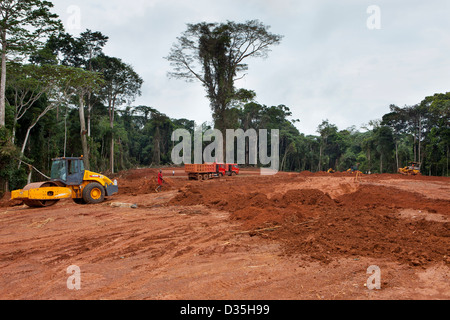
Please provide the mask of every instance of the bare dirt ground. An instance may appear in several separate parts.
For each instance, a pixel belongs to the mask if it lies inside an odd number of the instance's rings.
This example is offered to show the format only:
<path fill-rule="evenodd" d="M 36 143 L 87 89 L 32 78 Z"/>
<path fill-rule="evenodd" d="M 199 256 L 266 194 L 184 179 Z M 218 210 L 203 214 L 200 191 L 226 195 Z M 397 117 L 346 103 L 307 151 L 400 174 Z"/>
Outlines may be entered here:
<path fill-rule="evenodd" d="M 167 168 L 163 170 L 166 180 L 163 192 L 155 193 L 157 171 L 153 169 L 135 169 L 117 175 L 119 194 L 98 205 L 79 205 L 65 199 L 52 207 L 32 209 L 4 198 L 0 203 L 0 299 L 94 299 L 213 300 L 220 299 L 245 300 L 364 299 L 450 299 L 450 178 L 394 175 L 364 175 L 361 182 L 356 182 L 350 173 L 279 173 L 274 176 L 260 176 L 257 170 L 243 170 L 239 176 L 203 181 L 189 181 L 181 168 Z M 69 290 L 67 286 L 67 268 L 73 265 L 80 267 L 81 289 Z M 366 272 L 371 265 L 380 269 L 381 288 L 370 290 L 366 285 L 371 274 Z"/>

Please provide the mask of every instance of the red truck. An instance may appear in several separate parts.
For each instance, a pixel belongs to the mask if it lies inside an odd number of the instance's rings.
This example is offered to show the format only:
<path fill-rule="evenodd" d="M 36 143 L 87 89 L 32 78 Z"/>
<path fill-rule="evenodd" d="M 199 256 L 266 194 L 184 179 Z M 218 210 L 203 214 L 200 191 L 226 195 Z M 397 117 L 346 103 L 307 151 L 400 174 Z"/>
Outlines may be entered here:
<path fill-rule="evenodd" d="M 185 164 L 185 172 L 187 173 L 190 180 L 207 180 L 216 177 L 221 177 L 225 175 L 229 175 L 230 176 L 239 174 L 239 165 L 235 164 L 211 163 L 213 164 Z"/>

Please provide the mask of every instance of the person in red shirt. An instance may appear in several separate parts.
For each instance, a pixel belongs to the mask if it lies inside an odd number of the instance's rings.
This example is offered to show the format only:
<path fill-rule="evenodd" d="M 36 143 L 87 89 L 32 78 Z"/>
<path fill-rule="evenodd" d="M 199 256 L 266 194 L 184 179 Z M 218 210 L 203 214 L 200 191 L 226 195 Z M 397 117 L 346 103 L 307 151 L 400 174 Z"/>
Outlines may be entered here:
<path fill-rule="evenodd" d="M 164 179 L 163 180 L 162 170 L 160 170 L 158 174 L 158 187 L 154 190 L 157 192 L 159 192 L 161 190 Z"/>

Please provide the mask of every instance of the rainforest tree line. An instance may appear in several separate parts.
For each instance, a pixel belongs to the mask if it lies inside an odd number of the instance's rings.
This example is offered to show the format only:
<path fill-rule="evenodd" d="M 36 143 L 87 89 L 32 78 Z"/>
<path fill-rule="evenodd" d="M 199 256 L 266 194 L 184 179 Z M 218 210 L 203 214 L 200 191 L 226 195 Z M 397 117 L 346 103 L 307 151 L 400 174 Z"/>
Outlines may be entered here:
<path fill-rule="evenodd" d="M 170 138 L 175 129 L 186 129 L 192 133 L 200 128 L 204 132 L 211 128 L 224 129 L 279 129 L 280 171 L 325 171 L 329 168 L 342 171 L 359 162 L 362 172 L 380 173 L 395 172 L 410 161 L 420 162 L 423 174 L 448 176 L 450 149 L 450 93 L 438 93 L 410 106 L 389 106 L 389 112 L 380 119 L 372 121 L 364 128 L 353 128 L 340 129 L 327 118 L 317 125 L 317 135 L 304 135 L 296 126 L 300 120 L 294 119 L 288 105 L 267 106 L 258 102 L 255 91 L 234 87 L 235 81 L 243 77 L 247 67 L 247 59 L 266 57 L 271 47 L 281 42 L 282 36 L 270 33 L 269 28 L 258 21 L 189 24 L 186 31 L 177 39 L 166 58 L 173 64 L 169 76 L 180 79 L 199 81 L 204 87 L 211 106 L 212 122 L 199 124 L 189 119 L 175 119 L 157 110 L 157 106 L 134 105 L 135 98 L 140 95 L 143 81 L 130 64 L 117 57 L 109 57 L 102 51 L 108 40 L 108 36 L 87 29 L 77 37 L 67 34 L 56 15 L 51 13 L 52 3 L 40 0 L 20 1 L 1 1 L 0 32 L 1 56 L 0 101 L 0 191 L 23 187 L 29 177 L 30 165 L 34 166 L 32 180 L 43 180 L 42 174 L 49 175 L 52 157 L 84 155 L 86 168 L 110 174 L 133 167 L 171 165 L 171 150 L 177 142 Z"/>

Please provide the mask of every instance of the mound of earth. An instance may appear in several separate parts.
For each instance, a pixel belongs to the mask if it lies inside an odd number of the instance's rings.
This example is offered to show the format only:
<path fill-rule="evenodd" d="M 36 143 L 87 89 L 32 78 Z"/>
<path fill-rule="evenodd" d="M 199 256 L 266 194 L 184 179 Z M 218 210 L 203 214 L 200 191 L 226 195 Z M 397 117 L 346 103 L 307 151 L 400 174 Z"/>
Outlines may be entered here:
<path fill-rule="evenodd" d="M 391 187 L 366 184 L 360 184 L 340 190 L 340 194 L 333 199 L 324 190 L 322 178 L 318 178 L 320 190 L 313 188 L 314 180 L 299 182 L 291 177 L 258 178 L 272 181 L 273 188 L 268 188 L 271 184 L 252 186 L 253 180 L 249 178 L 219 183 L 192 183 L 181 189 L 169 204 L 187 206 L 200 205 L 230 212 L 230 219 L 241 222 L 243 230 L 282 242 L 285 254 L 304 254 L 316 260 L 327 263 L 340 256 L 361 257 L 383 257 L 416 266 L 422 266 L 432 262 L 450 263 L 450 223 L 443 221 L 429 221 L 424 218 L 413 221 L 405 219 L 398 213 L 403 209 L 412 209 L 431 214 L 449 215 L 450 200 L 428 198 L 420 194 Z M 287 181 L 300 185 L 308 183 L 311 188 L 288 189 L 276 188 L 277 184 Z M 288 191 L 282 192 L 271 191 L 278 189 Z M 337 185 L 330 182 L 331 187 Z"/>

